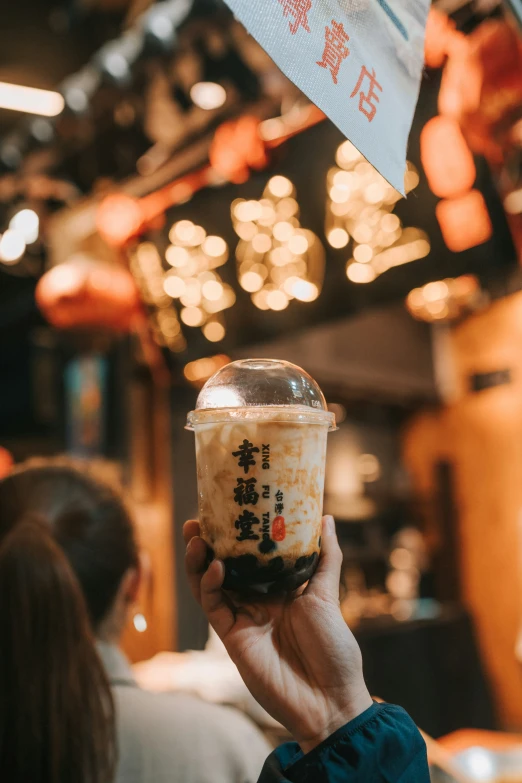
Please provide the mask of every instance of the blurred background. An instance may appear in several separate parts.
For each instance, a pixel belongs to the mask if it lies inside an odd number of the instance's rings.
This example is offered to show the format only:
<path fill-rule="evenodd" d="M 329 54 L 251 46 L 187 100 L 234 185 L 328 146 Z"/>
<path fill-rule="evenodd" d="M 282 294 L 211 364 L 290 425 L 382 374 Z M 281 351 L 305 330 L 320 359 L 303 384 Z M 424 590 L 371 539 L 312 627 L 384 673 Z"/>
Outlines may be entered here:
<path fill-rule="evenodd" d="M 281 72 L 219 0 L 17 0 L 0 7 L 3 34 L 0 68 L 0 455 L 0 473 L 31 456 L 66 452 L 100 461 L 133 504 L 149 564 L 139 612 L 128 632 L 126 649 L 134 662 L 164 651 L 199 650 L 207 642 L 207 627 L 183 580 L 181 524 L 198 513 L 193 436 L 182 428 L 203 383 L 226 362 L 249 355 L 282 358 L 304 367 L 321 385 L 340 426 L 329 442 L 325 510 L 335 515 L 344 554 L 342 608 L 362 647 L 369 685 L 375 695 L 403 705 L 426 731 L 438 737 L 462 728 L 522 730 L 522 674 L 516 653 L 522 602 L 522 52 L 520 0 L 439 0 L 428 24 L 425 69 L 408 151 L 403 200 Z"/>

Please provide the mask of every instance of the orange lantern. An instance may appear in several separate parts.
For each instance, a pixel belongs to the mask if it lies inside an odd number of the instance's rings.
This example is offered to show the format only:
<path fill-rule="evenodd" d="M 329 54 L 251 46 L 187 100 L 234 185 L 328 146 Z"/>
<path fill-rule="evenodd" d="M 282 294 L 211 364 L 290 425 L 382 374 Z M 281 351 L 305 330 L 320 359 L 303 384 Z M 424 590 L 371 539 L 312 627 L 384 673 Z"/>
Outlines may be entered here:
<path fill-rule="evenodd" d="M 424 127 L 421 133 L 421 156 L 422 162 L 430 188 L 436 196 L 446 198 L 461 195 L 472 188 L 476 177 L 476 170 L 472 154 L 456 120 L 446 117 L 438 116 L 431 119 Z"/>
<path fill-rule="evenodd" d="M 114 193 L 106 197 L 99 206 L 96 217 L 96 224 L 98 231 L 102 237 L 109 245 L 117 247 L 121 246 L 130 238 L 139 234 L 143 223 L 143 217 L 139 202 L 130 196 L 120 193 Z"/>
<path fill-rule="evenodd" d="M 55 327 L 64 329 L 87 328 L 104 328 L 121 332 L 130 330 L 140 309 L 139 295 L 133 278 L 129 271 L 123 267 L 95 261 L 87 257 L 81 256 L 50 269 L 39 281 L 36 291 L 36 301 L 48 321 Z"/>
<path fill-rule="evenodd" d="M 458 46 L 454 46 L 448 53 L 449 57 L 443 72 L 439 94 L 438 103 L 439 114 L 451 117 L 459 121 L 466 115 L 476 111 L 480 103 L 483 80 L 483 69 L 482 64 L 471 43 L 470 37 L 463 37 Z"/>
<path fill-rule="evenodd" d="M 9 475 L 14 465 L 14 460 L 11 454 L 6 448 L 0 447 L 0 480 L 4 478 Z"/>
<path fill-rule="evenodd" d="M 490 239 L 493 231 L 491 220 L 482 194 L 477 190 L 473 190 L 459 198 L 442 200 L 436 207 L 436 214 L 446 246 L 453 252 L 461 252 L 481 244 Z"/>
<path fill-rule="evenodd" d="M 429 13 L 427 21 L 425 40 L 425 63 L 428 68 L 442 68 L 447 56 L 461 46 L 465 39 L 464 35 L 456 30 L 456 24 L 447 15 L 436 9 L 432 8 Z"/>
<path fill-rule="evenodd" d="M 209 154 L 211 165 L 222 177 L 236 184 L 240 184 L 248 180 L 250 169 L 261 170 L 268 164 L 268 158 L 263 140 L 259 131 L 260 122 L 258 118 L 251 116 L 244 116 L 236 120 L 221 125 L 216 131 Z"/>

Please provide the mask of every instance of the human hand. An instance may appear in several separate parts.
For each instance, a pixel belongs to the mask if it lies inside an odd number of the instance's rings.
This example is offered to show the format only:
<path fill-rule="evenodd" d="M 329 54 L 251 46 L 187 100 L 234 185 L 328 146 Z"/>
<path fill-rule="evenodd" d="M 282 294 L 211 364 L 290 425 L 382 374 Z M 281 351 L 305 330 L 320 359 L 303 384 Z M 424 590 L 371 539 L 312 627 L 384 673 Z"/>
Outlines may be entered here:
<path fill-rule="evenodd" d="M 207 545 L 199 536 L 199 524 L 192 520 L 184 525 L 184 536 L 187 544 L 186 569 L 192 591 L 227 650 L 253 696 L 270 714 L 290 731 L 306 754 L 338 729 L 370 707 L 373 703 L 363 679 L 361 654 L 357 643 L 342 616 L 339 604 L 339 586 L 342 557 L 337 540 L 334 519 L 326 516 L 323 520 L 322 551 L 317 570 L 307 586 L 295 594 L 256 601 L 238 600 L 222 590 L 224 564 L 215 559 L 206 570 Z"/>

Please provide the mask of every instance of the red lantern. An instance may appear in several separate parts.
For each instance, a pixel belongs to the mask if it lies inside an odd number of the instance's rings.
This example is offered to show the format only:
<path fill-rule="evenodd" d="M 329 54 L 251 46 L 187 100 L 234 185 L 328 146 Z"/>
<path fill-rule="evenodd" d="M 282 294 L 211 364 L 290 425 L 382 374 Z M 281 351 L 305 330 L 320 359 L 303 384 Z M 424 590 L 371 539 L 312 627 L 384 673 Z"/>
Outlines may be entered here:
<path fill-rule="evenodd" d="M 209 154 L 212 167 L 224 178 L 239 185 L 247 180 L 251 169 L 260 170 L 267 166 L 268 160 L 265 144 L 260 135 L 259 128 L 260 122 L 258 118 L 251 116 L 244 116 L 236 120 L 222 125 L 216 131 Z"/>
<path fill-rule="evenodd" d="M 123 267 L 95 261 L 85 257 L 79 257 L 51 269 L 39 281 L 36 291 L 36 298 L 38 305 L 49 322 L 56 327 L 65 329 L 86 328 L 103 328 L 123 332 L 130 330 L 140 309 L 139 295 L 133 278 L 128 270 Z"/>
<path fill-rule="evenodd" d="M 447 247 L 454 252 L 461 252 L 481 244 L 490 239 L 493 231 L 490 217 L 482 194 L 477 190 L 473 190 L 458 198 L 440 201 L 436 208 L 436 215 Z"/>
<path fill-rule="evenodd" d="M 448 55 L 462 45 L 465 40 L 465 36 L 457 31 L 455 22 L 439 10 L 432 8 L 429 13 L 427 22 L 425 40 L 425 63 L 428 68 L 441 68 L 443 65 Z"/>
<path fill-rule="evenodd" d="M 446 117 L 438 116 L 431 119 L 424 127 L 421 133 L 421 156 L 422 162 L 430 188 L 436 196 L 446 198 L 461 195 L 472 188 L 476 177 L 476 170 L 472 154 L 456 120 Z"/>
<path fill-rule="evenodd" d="M 96 217 L 96 225 L 100 234 L 109 245 L 118 247 L 124 244 L 132 237 L 138 235 L 142 227 L 143 217 L 139 202 L 131 197 L 121 193 L 116 193 L 108 196 L 99 205 Z"/>
<path fill-rule="evenodd" d="M 14 465 L 14 460 L 11 454 L 6 448 L 0 447 L 0 480 L 4 478 L 9 475 Z"/>
<path fill-rule="evenodd" d="M 449 59 L 444 69 L 439 93 L 438 104 L 439 113 L 446 116 L 461 121 L 463 117 L 476 111 L 480 104 L 483 79 L 483 70 L 481 62 L 472 47 L 469 38 L 464 38 L 461 44 L 450 52 Z"/>

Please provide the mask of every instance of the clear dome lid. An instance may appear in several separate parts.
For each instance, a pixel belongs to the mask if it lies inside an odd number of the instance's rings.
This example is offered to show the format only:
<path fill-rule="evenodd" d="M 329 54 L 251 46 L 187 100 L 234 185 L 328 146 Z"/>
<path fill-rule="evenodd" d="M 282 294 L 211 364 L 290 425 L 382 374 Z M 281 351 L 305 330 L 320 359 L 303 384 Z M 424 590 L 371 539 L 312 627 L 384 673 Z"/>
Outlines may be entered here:
<path fill-rule="evenodd" d="M 247 359 L 230 363 L 219 370 L 208 380 L 199 394 L 195 410 L 188 414 L 188 428 L 201 423 L 236 420 L 242 418 L 257 419 L 272 415 L 282 421 L 293 421 L 312 422 L 328 424 L 330 430 L 336 429 L 334 414 L 328 411 L 326 400 L 319 386 L 310 375 L 297 366 L 283 360 L 261 359 Z"/>

